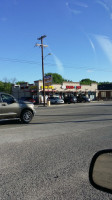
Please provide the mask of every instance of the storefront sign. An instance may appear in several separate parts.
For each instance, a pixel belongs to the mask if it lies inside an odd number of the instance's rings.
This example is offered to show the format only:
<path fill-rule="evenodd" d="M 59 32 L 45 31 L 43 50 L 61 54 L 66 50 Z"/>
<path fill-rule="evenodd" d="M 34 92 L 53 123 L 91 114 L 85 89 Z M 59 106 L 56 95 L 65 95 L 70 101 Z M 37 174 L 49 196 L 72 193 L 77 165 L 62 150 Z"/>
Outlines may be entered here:
<path fill-rule="evenodd" d="M 81 89 L 81 86 L 66 86 L 66 89 Z"/>
<path fill-rule="evenodd" d="M 47 75 L 49 76 L 44 76 L 44 81 L 46 86 L 53 84 L 52 83 L 52 75 Z"/>
<path fill-rule="evenodd" d="M 81 89 L 81 86 L 76 86 L 76 89 Z"/>
<path fill-rule="evenodd" d="M 74 89 L 74 86 L 66 86 L 66 89 Z"/>
<path fill-rule="evenodd" d="M 45 86 L 45 89 L 54 89 L 54 87 L 52 86 Z M 41 89 L 43 89 L 43 86 L 40 86 Z"/>
<path fill-rule="evenodd" d="M 64 85 L 61 86 L 62 89 L 66 89 L 66 86 Z"/>

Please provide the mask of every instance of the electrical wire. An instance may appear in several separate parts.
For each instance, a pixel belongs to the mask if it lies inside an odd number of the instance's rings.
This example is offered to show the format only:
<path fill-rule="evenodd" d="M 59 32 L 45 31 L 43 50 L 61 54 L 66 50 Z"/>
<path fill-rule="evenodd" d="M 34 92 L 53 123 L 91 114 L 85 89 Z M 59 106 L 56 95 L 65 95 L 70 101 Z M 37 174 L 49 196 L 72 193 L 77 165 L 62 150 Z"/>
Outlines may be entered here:
<path fill-rule="evenodd" d="M 76 67 L 77 64 L 72 65 L 70 64 L 63 64 L 64 70 L 69 69 L 82 70 L 80 69 L 85 70 L 97 71 L 102 72 L 112 72 L 112 70 L 106 69 L 108 68 L 103 68 L 103 69 L 99 67 L 97 68 L 87 66 L 83 67 L 78 67 L 78 66 Z M 25 64 L 23 63 L 27 64 L 38 65 L 36 64 L 41 65 L 41 62 L 37 62 L 32 60 L 23 60 L 15 58 L 8 58 L 0 57 L 0 61 L 3 62 L 1 61 L 7 62 L 18 63 Z M 57 66 L 57 64 L 53 63 L 47 63 L 46 61 L 45 65 L 47 65 L 49 67 Z"/>
<path fill-rule="evenodd" d="M 39 62 L 27 60 L 23 60 L 10 58 L 6 58 L 0 57 L 0 61 L 13 62 L 21 63 L 32 64 L 41 64 Z"/>

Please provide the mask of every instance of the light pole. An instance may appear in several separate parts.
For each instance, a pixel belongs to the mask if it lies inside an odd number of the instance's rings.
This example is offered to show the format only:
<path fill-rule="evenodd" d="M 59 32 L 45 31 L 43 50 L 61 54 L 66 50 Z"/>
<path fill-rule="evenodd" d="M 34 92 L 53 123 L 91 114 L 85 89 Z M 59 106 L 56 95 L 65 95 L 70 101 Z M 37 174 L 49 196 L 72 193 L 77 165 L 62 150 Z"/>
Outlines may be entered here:
<path fill-rule="evenodd" d="M 48 45 L 43 45 L 43 38 L 47 37 L 45 36 L 47 35 L 44 35 L 39 38 L 37 39 L 40 40 L 41 40 L 41 44 L 35 44 L 35 46 L 40 46 L 41 47 L 42 57 L 42 69 L 43 83 L 43 93 L 44 103 L 44 107 L 45 105 L 45 87 L 44 74 L 44 62 L 43 51 L 43 47 L 48 47 Z"/>
<path fill-rule="evenodd" d="M 48 55 L 52 55 L 53 54 L 49 53 L 43 58 L 45 59 Z"/>

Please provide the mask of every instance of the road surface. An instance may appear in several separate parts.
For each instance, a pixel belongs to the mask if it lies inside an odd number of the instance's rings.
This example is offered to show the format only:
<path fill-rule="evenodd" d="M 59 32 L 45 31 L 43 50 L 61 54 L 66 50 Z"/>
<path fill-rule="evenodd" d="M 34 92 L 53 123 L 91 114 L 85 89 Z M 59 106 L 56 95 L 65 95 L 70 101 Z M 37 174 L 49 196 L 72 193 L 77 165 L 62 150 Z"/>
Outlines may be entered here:
<path fill-rule="evenodd" d="M 88 178 L 89 165 L 92 157 L 98 150 L 109 148 L 112 148 L 112 102 L 103 102 L 99 103 L 84 103 L 65 105 L 59 105 L 48 107 L 36 107 L 36 115 L 32 120 L 31 124 L 27 125 L 21 124 L 14 121 L 0 122 L 0 200 L 73 200 L 108 200 L 112 199 L 112 195 L 101 192 L 93 188 L 90 184 Z"/>

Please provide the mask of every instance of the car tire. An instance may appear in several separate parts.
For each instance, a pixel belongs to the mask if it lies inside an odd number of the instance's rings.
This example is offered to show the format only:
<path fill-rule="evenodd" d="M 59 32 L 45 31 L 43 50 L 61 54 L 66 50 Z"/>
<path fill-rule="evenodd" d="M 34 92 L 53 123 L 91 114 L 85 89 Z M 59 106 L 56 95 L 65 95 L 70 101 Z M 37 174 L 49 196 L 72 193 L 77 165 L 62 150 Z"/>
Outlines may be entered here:
<path fill-rule="evenodd" d="M 21 118 L 22 123 L 26 123 L 26 124 L 30 123 L 31 119 L 32 121 L 33 115 L 32 111 L 27 109 L 28 110 L 24 110 L 21 115 L 20 120 Z"/>

